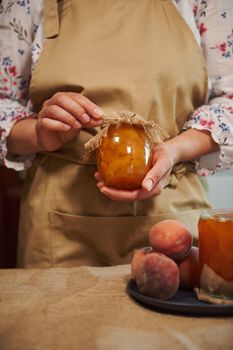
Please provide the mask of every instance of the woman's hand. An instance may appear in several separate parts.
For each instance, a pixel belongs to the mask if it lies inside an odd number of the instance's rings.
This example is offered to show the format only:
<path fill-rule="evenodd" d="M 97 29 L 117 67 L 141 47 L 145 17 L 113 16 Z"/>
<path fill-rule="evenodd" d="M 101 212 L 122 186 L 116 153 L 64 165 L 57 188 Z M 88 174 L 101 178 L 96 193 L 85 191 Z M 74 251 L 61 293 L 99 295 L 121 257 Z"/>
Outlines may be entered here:
<path fill-rule="evenodd" d="M 124 191 L 106 187 L 99 177 L 98 173 L 95 175 L 98 181 L 97 185 L 101 192 L 113 200 L 124 201 L 133 201 L 151 198 L 160 194 L 166 184 L 166 181 L 171 172 L 173 166 L 177 163 L 189 160 L 197 159 L 203 155 L 214 152 L 219 152 L 219 146 L 212 137 L 210 132 L 205 130 L 188 129 L 175 137 L 163 143 L 156 145 L 154 149 L 153 162 L 153 166 L 142 181 L 142 188 L 134 191 Z"/>
<path fill-rule="evenodd" d="M 38 115 L 38 119 L 36 123 L 36 131 L 38 146 L 41 151 L 54 151 L 60 148 L 65 143 L 70 141 L 75 138 L 75 137 L 83 126 L 88 127 L 95 127 L 101 125 L 102 121 L 101 118 L 103 111 L 96 105 L 81 94 L 70 92 L 58 92 L 49 99 L 45 101 L 41 110 Z"/>
<path fill-rule="evenodd" d="M 98 173 L 94 174 L 98 181 L 97 186 L 103 194 L 110 198 L 114 200 L 121 201 L 134 201 L 151 198 L 156 196 L 160 194 L 164 187 L 167 179 L 174 165 L 173 155 L 172 151 L 166 143 L 162 143 L 155 146 L 154 150 L 153 159 L 153 166 L 147 174 L 143 180 L 142 184 L 142 188 L 133 191 L 119 190 L 107 187 L 101 180 Z"/>

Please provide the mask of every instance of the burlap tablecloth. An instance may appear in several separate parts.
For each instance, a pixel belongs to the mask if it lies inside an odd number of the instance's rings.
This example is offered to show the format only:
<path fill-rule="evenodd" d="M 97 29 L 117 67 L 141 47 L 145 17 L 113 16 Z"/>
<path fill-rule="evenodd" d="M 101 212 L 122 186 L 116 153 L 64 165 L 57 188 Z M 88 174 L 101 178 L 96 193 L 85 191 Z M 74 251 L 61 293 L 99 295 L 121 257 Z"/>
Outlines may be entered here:
<path fill-rule="evenodd" d="M 139 350 L 188 349 L 192 350 L 203 349 L 213 350 L 218 349 L 233 350 L 233 317 L 201 318 L 164 314 L 144 308 L 127 295 L 125 288 L 130 275 L 129 265 L 103 268 L 83 267 L 72 268 L 34 269 L 0 270 L 0 350 L 22 350 L 40 349 L 47 350 L 60 349 L 67 350 L 71 349 L 90 350 Z"/>

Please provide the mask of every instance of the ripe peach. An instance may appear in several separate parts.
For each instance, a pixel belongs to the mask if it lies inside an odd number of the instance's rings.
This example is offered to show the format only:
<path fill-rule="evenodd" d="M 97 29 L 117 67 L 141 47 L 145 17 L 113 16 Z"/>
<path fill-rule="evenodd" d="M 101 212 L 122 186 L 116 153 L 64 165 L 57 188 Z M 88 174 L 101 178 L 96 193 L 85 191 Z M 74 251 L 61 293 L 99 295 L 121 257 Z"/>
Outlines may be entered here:
<path fill-rule="evenodd" d="M 187 290 L 191 290 L 195 287 L 199 285 L 200 276 L 199 259 L 199 250 L 198 248 L 193 246 L 191 249 L 190 253 L 182 260 L 178 262 L 178 266 L 180 274 L 180 287 Z"/>
<path fill-rule="evenodd" d="M 149 235 L 149 240 L 151 245 L 153 249 L 166 255 L 176 261 L 183 259 L 189 252 L 191 248 L 192 244 L 192 235 L 187 226 L 180 222 L 176 220 L 164 220 L 152 226 Z"/>
<path fill-rule="evenodd" d="M 135 250 L 131 263 L 131 275 L 132 279 L 136 280 L 136 274 L 138 266 L 139 263 L 144 256 L 152 251 L 152 248 L 150 247 L 145 247 Z"/>
<path fill-rule="evenodd" d="M 155 298 L 163 300 L 167 300 L 173 297 L 178 289 L 179 283 L 179 270 L 175 262 L 171 259 L 167 257 L 163 254 L 155 252 L 152 252 L 143 256 L 137 267 L 136 277 L 136 281 L 139 291 L 143 294 Z"/>

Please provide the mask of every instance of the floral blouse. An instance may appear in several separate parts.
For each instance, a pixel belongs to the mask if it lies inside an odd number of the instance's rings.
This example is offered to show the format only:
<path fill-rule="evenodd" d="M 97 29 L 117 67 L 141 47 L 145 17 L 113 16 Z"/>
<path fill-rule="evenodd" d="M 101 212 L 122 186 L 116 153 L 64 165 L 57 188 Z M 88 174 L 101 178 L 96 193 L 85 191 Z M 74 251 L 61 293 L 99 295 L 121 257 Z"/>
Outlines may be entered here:
<path fill-rule="evenodd" d="M 209 131 L 214 139 L 220 146 L 220 151 L 210 155 L 203 156 L 196 163 L 197 172 L 201 175 L 209 175 L 220 169 L 230 169 L 233 164 L 233 0 L 173 0 L 173 2 L 191 29 L 202 50 L 207 66 L 209 78 L 209 92 L 206 104 L 199 107 L 188 119 L 182 129 L 192 128 Z M 36 118 L 37 116 L 32 110 L 29 94 L 29 88 L 31 73 L 36 64 L 44 43 L 42 19 L 43 0 L 0 0 L 0 157 L 6 166 L 18 170 L 23 170 L 31 165 L 34 155 L 15 156 L 8 152 L 6 140 L 15 122 L 21 119 L 31 117 Z"/>

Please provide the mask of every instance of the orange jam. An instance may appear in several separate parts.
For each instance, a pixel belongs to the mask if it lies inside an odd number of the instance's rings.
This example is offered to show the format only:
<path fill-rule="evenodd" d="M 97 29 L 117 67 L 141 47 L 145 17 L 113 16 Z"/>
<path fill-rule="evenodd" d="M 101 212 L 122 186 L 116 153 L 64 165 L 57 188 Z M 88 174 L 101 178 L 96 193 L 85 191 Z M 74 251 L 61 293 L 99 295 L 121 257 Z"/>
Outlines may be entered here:
<path fill-rule="evenodd" d="M 200 218 L 198 226 L 199 232 L 199 253 L 200 265 L 201 271 L 205 263 L 209 266 L 215 273 L 227 281 L 233 281 L 233 210 L 211 210 L 203 213 Z"/>
<path fill-rule="evenodd" d="M 97 167 L 101 177 L 106 185 L 117 189 L 132 190 L 140 188 L 143 179 L 152 165 L 152 146 L 146 132 L 142 126 L 138 125 L 121 124 L 119 125 L 112 125 L 109 127 L 107 135 L 102 138 L 100 146 L 97 150 Z"/>

